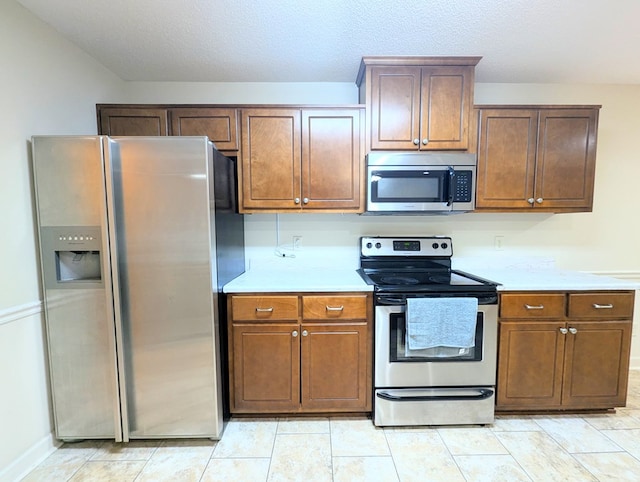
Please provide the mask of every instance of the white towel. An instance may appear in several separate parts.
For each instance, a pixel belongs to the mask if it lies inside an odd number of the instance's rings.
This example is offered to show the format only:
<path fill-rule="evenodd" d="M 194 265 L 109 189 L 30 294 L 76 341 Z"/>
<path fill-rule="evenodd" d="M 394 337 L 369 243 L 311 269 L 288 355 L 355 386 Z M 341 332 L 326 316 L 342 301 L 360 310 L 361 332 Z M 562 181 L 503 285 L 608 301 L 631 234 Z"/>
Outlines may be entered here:
<path fill-rule="evenodd" d="M 466 348 L 475 346 L 475 333 L 478 307 L 477 298 L 408 298 L 406 312 L 407 338 L 407 348 L 411 350 L 429 348 L 438 346 Z"/>

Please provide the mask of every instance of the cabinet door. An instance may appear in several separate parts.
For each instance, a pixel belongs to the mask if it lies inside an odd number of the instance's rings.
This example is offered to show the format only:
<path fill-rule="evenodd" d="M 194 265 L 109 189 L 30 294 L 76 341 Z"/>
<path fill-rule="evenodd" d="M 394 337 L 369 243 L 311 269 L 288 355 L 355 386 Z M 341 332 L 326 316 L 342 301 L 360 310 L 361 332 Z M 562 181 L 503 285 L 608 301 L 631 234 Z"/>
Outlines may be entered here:
<path fill-rule="evenodd" d="M 498 368 L 496 408 L 505 410 L 557 408 L 561 405 L 563 364 L 565 337 L 559 330 L 565 327 L 565 322 L 522 322 L 500 321 L 499 328 Z"/>
<path fill-rule="evenodd" d="M 421 150 L 467 149 L 469 145 L 469 121 L 472 107 L 473 67 L 453 67 L 423 67 L 421 82 L 420 145 Z"/>
<path fill-rule="evenodd" d="M 568 322 L 569 333 L 567 334 L 565 372 L 563 390 L 563 406 L 569 408 L 609 408 L 625 405 L 626 401 L 632 321 L 609 321 L 579 322 Z"/>
<path fill-rule="evenodd" d="M 511 208 L 530 209 L 534 190 L 537 129 L 537 110 L 515 109 L 484 109 L 480 111 L 479 128 L 476 209 L 489 208 Z"/>
<path fill-rule="evenodd" d="M 168 117 L 167 110 L 162 108 L 132 108 L 98 108 L 99 116 L 99 134 L 113 136 L 164 136 L 168 135 Z"/>
<path fill-rule="evenodd" d="M 223 151 L 237 151 L 239 147 L 237 132 L 238 132 L 237 125 L 238 122 L 236 109 L 218 108 L 175 108 L 169 110 L 171 121 L 171 135 L 178 136 L 207 136 L 215 145 L 218 150 Z"/>
<path fill-rule="evenodd" d="M 302 208 L 307 209 L 337 209 L 349 212 L 362 212 L 364 207 L 361 194 L 363 170 L 363 156 L 361 144 L 361 109 L 335 109 L 331 110 L 302 110 Z"/>
<path fill-rule="evenodd" d="M 371 68 L 371 149 L 390 149 L 417 150 L 419 146 L 420 106 L 421 84 L 421 67 L 387 67 L 381 66 Z"/>
<path fill-rule="evenodd" d="M 366 321 L 358 323 L 334 323 L 320 324 L 310 323 L 302 325 L 302 406 L 305 411 L 340 411 L 345 412 L 370 410 L 371 393 L 368 368 L 372 362 L 368 358 L 368 327 Z"/>
<path fill-rule="evenodd" d="M 545 109 L 540 111 L 539 132 L 537 149 L 536 178 L 534 198 L 536 207 L 551 208 L 567 208 L 573 210 L 588 211 L 592 209 L 595 166 L 597 121 L 598 111 L 594 109 Z"/>
<path fill-rule="evenodd" d="M 244 212 L 280 209 L 300 209 L 301 203 L 300 183 L 301 153 L 301 115 L 298 109 L 266 109 L 247 109 L 242 111 L 242 159 L 239 176 L 242 181 L 242 193 L 241 207 Z"/>
<path fill-rule="evenodd" d="M 251 413 L 258 412 L 265 413 L 298 411 L 300 403 L 300 359 L 299 324 L 290 324 L 266 323 L 262 324 L 233 324 L 231 348 L 233 352 L 230 383 L 231 391 L 231 413 Z"/>

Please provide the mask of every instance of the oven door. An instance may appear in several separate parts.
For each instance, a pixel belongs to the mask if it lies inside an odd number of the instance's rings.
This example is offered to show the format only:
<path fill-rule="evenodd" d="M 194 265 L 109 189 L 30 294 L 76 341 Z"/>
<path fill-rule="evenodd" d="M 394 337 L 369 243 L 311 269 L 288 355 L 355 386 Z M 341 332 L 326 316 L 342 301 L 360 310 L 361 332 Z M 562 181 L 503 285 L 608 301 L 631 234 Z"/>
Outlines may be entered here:
<path fill-rule="evenodd" d="M 497 347 L 497 304 L 478 304 L 475 343 L 473 348 L 464 349 L 439 347 L 416 351 L 409 351 L 406 346 L 406 328 L 405 305 L 376 305 L 375 310 L 375 388 L 413 388 L 489 386 L 495 386 Z"/>
<path fill-rule="evenodd" d="M 368 171 L 368 195 L 367 210 L 371 212 L 418 211 L 452 211 L 453 191 L 454 171 L 452 167 L 446 166 L 369 166 Z"/>

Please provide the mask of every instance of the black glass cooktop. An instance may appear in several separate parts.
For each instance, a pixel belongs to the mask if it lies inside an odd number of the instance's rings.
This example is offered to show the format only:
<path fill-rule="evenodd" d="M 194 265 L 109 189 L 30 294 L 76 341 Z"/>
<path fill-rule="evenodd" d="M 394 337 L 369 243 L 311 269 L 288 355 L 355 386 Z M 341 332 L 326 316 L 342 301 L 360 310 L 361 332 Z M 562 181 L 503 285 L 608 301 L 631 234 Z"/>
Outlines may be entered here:
<path fill-rule="evenodd" d="M 375 286 L 376 291 L 398 292 L 405 291 L 465 291 L 491 288 L 495 289 L 495 283 L 475 277 L 466 273 L 454 270 L 446 270 L 438 271 L 411 269 L 385 269 L 381 270 L 373 269 L 359 269 L 358 272 L 367 283 Z"/>

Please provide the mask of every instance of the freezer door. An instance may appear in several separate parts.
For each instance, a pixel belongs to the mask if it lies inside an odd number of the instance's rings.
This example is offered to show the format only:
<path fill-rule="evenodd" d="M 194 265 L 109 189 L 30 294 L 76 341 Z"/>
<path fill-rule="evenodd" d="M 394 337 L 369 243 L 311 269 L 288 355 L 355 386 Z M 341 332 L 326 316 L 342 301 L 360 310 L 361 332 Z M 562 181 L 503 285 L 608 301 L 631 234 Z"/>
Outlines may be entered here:
<path fill-rule="evenodd" d="M 115 138 L 107 185 L 112 199 L 110 228 L 117 250 L 117 260 L 114 264 L 118 274 L 115 298 L 122 329 L 123 363 L 121 395 L 126 402 L 125 438 L 176 437 L 219 437 L 222 427 L 220 394 L 218 382 L 214 324 L 214 301 L 211 251 L 213 226 L 210 217 L 210 175 L 212 146 L 204 137 L 129 138 Z"/>
<path fill-rule="evenodd" d="M 121 432 L 116 361 L 114 319 L 106 223 L 105 187 L 102 137 L 94 136 L 33 136 L 32 141 L 32 154 L 41 265 L 44 293 L 45 316 L 54 418 L 56 436 L 61 439 L 109 438 L 121 441 Z"/>

